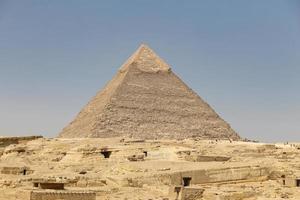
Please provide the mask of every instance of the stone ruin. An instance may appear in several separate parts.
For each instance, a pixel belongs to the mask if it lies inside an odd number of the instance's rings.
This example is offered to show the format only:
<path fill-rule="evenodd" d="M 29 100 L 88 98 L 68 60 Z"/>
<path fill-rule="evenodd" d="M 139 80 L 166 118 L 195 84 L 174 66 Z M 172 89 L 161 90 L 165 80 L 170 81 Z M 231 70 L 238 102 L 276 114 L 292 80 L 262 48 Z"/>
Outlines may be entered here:
<path fill-rule="evenodd" d="M 96 200 L 96 194 L 95 192 L 85 191 L 59 191 L 41 190 L 37 190 L 26 189 L 18 191 L 16 199 L 17 200 Z"/>
<path fill-rule="evenodd" d="M 30 142 L 27 148 L 30 152 L 35 150 L 34 154 L 13 153 L 3 154 L 0 158 L 3 167 L 0 182 L 0 198 L 12 200 L 15 196 L 8 198 L 2 197 L 6 190 L 13 191 L 17 190 L 16 195 L 18 200 L 56 199 L 73 199 L 89 200 L 95 198 L 95 192 L 98 199 L 131 199 L 130 195 L 134 196 L 133 200 L 144 199 L 142 195 L 146 194 L 146 199 L 190 200 L 203 199 L 209 200 L 228 199 L 250 199 L 268 191 L 269 189 L 278 193 L 286 198 L 298 194 L 284 194 L 290 191 L 296 191 L 300 184 L 299 175 L 296 170 L 299 162 L 299 150 L 289 146 L 268 145 L 238 141 L 230 142 L 226 140 L 213 144 L 209 141 L 200 141 L 186 140 L 182 141 L 170 140 L 157 140 L 127 141 L 117 138 L 105 139 L 101 138 L 83 139 L 56 139 Z M 33 173 L 23 175 L 20 158 L 29 161 L 26 170 L 34 169 Z M 15 168 L 18 164 L 10 165 L 5 161 L 17 159 L 19 163 L 19 168 Z M 284 152 L 291 157 L 288 161 L 282 162 L 281 157 Z M 52 160 L 63 153 L 65 155 L 60 161 Z M 104 151 L 110 153 L 110 157 L 105 159 Z M 198 161 L 189 157 L 196 158 L 200 157 Z M 270 161 L 274 161 L 274 165 L 270 165 Z M 11 150 L 8 146 L 4 151 Z M 268 197 L 273 194 L 263 194 Z M 13 146 L 16 148 L 24 144 Z M 32 161 L 37 162 L 31 166 Z M 36 177 L 48 177 L 40 179 Z"/>
<path fill-rule="evenodd" d="M 0 172 L 1 174 L 12 175 L 28 175 L 33 173 L 34 171 L 27 167 L 17 167 L 8 166 L 4 167 L 0 167 Z"/>
<path fill-rule="evenodd" d="M 65 190 L 65 186 L 66 182 L 64 181 L 59 181 L 56 179 L 35 179 L 31 182 L 33 183 L 33 188 L 31 189 L 25 188 L 27 189 L 22 189 L 18 192 L 16 196 L 16 200 L 69 200 L 96 200 L 96 193 L 92 191 L 87 191 L 69 190 Z"/>
<path fill-rule="evenodd" d="M 55 179 L 46 180 L 44 179 L 36 179 L 32 181 L 33 185 L 34 188 L 45 189 L 62 190 L 64 190 L 64 186 L 66 182 L 62 181 L 58 181 Z"/>
<path fill-rule="evenodd" d="M 25 143 L 29 141 L 41 138 L 43 138 L 43 136 L 25 136 L 21 137 L 0 137 L 0 147 L 3 147 L 8 146 L 12 144 L 18 144 Z"/>
<path fill-rule="evenodd" d="M 300 177 L 299 175 L 297 176 L 283 176 L 282 181 L 283 186 L 292 187 L 300 187 Z"/>
<path fill-rule="evenodd" d="M 130 156 L 129 156 L 126 158 L 130 161 L 144 161 L 145 155 L 146 154 L 136 154 L 138 155 L 135 154 Z"/>
<path fill-rule="evenodd" d="M 196 186 L 178 186 L 174 187 L 174 192 L 170 191 L 170 193 L 169 195 L 172 200 L 195 200 L 202 199 L 204 190 L 202 187 Z"/>

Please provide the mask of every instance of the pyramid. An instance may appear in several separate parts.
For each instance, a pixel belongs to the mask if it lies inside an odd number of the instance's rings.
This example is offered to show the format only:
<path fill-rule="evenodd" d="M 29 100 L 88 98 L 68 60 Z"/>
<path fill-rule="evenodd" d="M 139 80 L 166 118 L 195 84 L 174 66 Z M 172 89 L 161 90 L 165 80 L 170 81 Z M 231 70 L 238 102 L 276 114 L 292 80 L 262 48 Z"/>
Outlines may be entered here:
<path fill-rule="evenodd" d="M 105 137 L 124 137 L 148 139 L 176 139 L 195 138 L 218 139 L 226 139 L 230 138 L 235 140 L 240 139 L 239 135 L 204 101 L 194 92 L 177 76 L 172 71 L 168 64 L 155 54 L 148 46 L 143 44 L 137 50 L 121 67 L 113 79 L 86 105 L 72 122 L 63 129 L 59 136 L 64 138 Z"/>

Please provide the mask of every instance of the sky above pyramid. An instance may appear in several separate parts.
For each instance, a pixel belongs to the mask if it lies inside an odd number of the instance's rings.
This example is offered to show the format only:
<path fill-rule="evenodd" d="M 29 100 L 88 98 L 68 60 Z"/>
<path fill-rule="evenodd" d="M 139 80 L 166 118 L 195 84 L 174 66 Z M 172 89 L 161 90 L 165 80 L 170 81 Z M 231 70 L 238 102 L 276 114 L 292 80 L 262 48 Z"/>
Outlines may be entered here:
<path fill-rule="evenodd" d="M 87 3 L 80 2 L 52 1 L 43 2 L 33 1 L 0 1 L 0 100 L 0 121 L 5 122 L 0 125 L 0 135 L 42 134 L 53 137 L 67 124 L 94 94 L 102 86 L 109 80 L 124 61 L 141 42 L 147 42 L 166 60 L 182 79 L 216 109 L 220 115 L 230 123 L 242 136 L 266 141 L 287 140 L 299 140 L 300 96 L 299 92 L 300 40 L 299 10 L 300 6 L 298 1 L 233 1 L 229 4 L 215 1 L 191 1 L 187 4 L 170 1 L 152 1 L 147 3 L 115 1 L 102 2 L 94 1 Z"/>

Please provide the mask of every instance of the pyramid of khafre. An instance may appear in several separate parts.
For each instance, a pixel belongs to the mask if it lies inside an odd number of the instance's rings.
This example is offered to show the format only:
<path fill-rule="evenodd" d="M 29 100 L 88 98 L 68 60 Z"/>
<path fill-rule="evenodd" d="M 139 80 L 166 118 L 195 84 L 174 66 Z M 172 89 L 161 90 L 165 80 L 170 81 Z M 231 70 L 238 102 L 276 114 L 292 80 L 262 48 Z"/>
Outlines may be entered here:
<path fill-rule="evenodd" d="M 146 45 L 141 45 L 138 49 L 126 62 L 119 70 L 115 77 L 85 106 L 74 120 L 67 126 L 62 131 L 59 136 L 68 138 L 83 137 L 112 137 L 119 136 L 148 139 L 163 138 L 172 138 L 181 139 L 194 137 L 199 138 L 224 138 L 239 139 L 238 134 L 205 102 L 173 73 L 168 65 L 160 58 Z"/>

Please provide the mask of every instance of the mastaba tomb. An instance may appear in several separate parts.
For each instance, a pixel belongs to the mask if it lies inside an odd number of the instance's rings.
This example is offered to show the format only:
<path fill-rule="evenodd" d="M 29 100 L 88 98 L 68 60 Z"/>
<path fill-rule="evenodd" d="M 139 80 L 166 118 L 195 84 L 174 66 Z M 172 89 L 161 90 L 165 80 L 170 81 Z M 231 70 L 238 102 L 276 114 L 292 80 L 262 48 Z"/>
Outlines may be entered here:
<path fill-rule="evenodd" d="M 73 121 L 62 130 L 58 137 L 70 138 L 99 137 L 97 138 L 110 137 L 126 137 L 148 139 L 164 138 L 169 139 L 202 138 L 206 138 L 231 139 L 235 140 L 240 139 L 239 135 L 202 99 L 193 91 L 171 70 L 170 66 L 159 57 L 147 45 L 141 45 L 138 49 L 121 67 L 115 76 L 81 111 Z"/>

